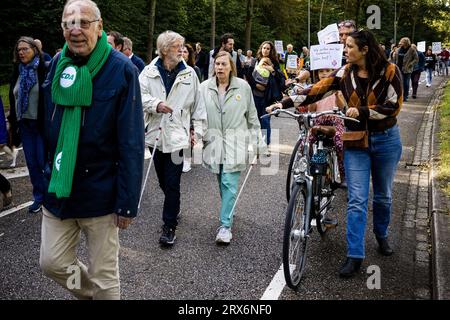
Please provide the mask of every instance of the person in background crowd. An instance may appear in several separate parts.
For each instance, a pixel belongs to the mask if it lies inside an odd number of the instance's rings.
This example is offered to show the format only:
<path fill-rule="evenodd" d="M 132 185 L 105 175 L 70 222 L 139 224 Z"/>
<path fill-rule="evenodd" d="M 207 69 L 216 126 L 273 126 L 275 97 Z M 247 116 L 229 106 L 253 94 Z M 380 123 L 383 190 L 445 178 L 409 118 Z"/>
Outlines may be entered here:
<path fill-rule="evenodd" d="M 450 53 L 447 48 L 445 48 L 437 55 L 442 58 L 441 59 L 441 60 L 443 67 L 444 69 L 445 67 L 446 75 L 447 77 L 448 75 L 448 66 L 450 57 Z"/>
<path fill-rule="evenodd" d="M 12 194 L 12 190 L 10 182 L 0 173 L 0 190 L 2 194 L 3 199 L 0 203 L 0 210 L 1 210 L 11 205 L 13 198 Z M 8 134 L 6 126 L 6 122 L 5 115 L 2 100 L 0 96 L 0 149 L 6 147 L 7 147 L 8 138 Z"/>
<path fill-rule="evenodd" d="M 254 76 L 249 77 L 248 81 L 252 89 L 253 96 L 260 123 L 266 137 L 266 143 L 268 147 L 270 147 L 271 139 L 271 135 L 270 116 L 262 119 L 260 118 L 266 113 L 265 108 L 277 101 L 281 100 L 283 91 L 285 90 L 285 78 L 280 69 L 274 45 L 271 41 L 264 41 L 260 46 L 257 53 L 257 61 L 255 67 L 251 72 L 252 76 L 261 63 L 263 58 L 268 58 L 271 63 L 271 67 L 265 67 L 270 70 L 269 72 L 269 77 L 265 86 L 258 86 Z M 270 156 L 270 150 L 267 150 L 267 156 Z"/>
<path fill-rule="evenodd" d="M 206 119 L 206 112 L 199 104 L 199 81 L 194 70 L 183 61 L 184 37 L 173 31 L 165 31 L 157 37 L 157 46 L 158 56 L 145 68 L 139 77 L 146 125 L 148 122 L 148 132 L 146 136 L 146 145 L 152 149 L 157 147 L 154 157 L 154 163 L 160 186 L 165 196 L 162 215 L 163 225 L 159 243 L 166 248 L 174 245 L 176 238 L 175 234 L 178 223 L 177 218 L 180 212 L 180 183 L 183 165 L 183 151 L 201 139 L 203 132 L 203 126 Z M 194 128 L 194 134 L 190 135 L 191 120 Z"/>
<path fill-rule="evenodd" d="M 418 56 L 418 62 L 414 65 L 412 74 L 411 75 L 412 90 L 413 90 L 412 94 L 412 98 L 415 99 L 417 98 L 417 91 L 418 89 L 421 72 L 424 71 L 425 61 L 425 57 L 424 53 L 417 50 L 417 47 L 414 43 L 410 46 L 417 52 Z"/>
<path fill-rule="evenodd" d="M 10 113 L 8 117 L 13 132 L 18 126 L 32 186 L 33 186 L 33 196 L 34 200 L 32 204 L 29 208 L 29 213 L 36 213 L 40 211 L 44 198 L 45 189 L 43 172 L 45 163 L 45 152 L 42 134 L 44 126 L 44 95 L 42 89 L 44 83 L 47 70 L 42 56 L 33 39 L 29 37 L 20 37 L 16 43 L 14 50 L 14 60 L 13 75 L 10 84 L 9 98 L 10 102 Z"/>
<path fill-rule="evenodd" d="M 200 42 L 196 42 L 195 60 L 195 64 L 200 70 L 201 74 L 201 78 L 198 79 L 202 82 L 208 78 L 208 55 L 202 48 L 202 46 Z"/>
<path fill-rule="evenodd" d="M 11 126 L 11 123 L 9 123 L 9 129 L 7 126 L 3 104 L 1 97 L 0 98 L 0 150 L 2 150 L 11 157 L 12 161 L 9 167 L 13 169 L 16 165 L 16 162 L 18 154 L 18 150 L 17 149 L 21 142 L 20 135 L 17 124 L 17 122 L 15 126 Z"/>
<path fill-rule="evenodd" d="M 107 33 L 108 38 L 107 36 L 108 43 L 113 47 L 111 48 L 115 49 L 120 52 L 123 52 L 124 44 L 123 35 L 120 33 L 116 31 L 111 31 Z"/>
<path fill-rule="evenodd" d="M 296 55 L 299 59 L 297 52 L 293 50 L 293 46 L 292 44 L 288 44 L 287 47 L 287 49 L 284 54 L 284 58 L 283 61 L 285 65 L 286 65 L 288 61 L 288 57 L 291 55 Z M 297 69 L 286 68 L 286 71 L 288 75 L 288 77 L 293 78 L 297 75 Z"/>
<path fill-rule="evenodd" d="M 138 56 L 133 52 L 133 44 L 131 40 L 127 37 L 123 37 L 123 48 L 122 52 L 129 58 L 130 58 L 131 62 L 138 68 L 140 74 L 140 72 L 144 69 L 145 65 L 144 61 Z"/>
<path fill-rule="evenodd" d="M 282 108 L 304 106 L 319 101 L 329 91 L 340 89 L 348 106 L 345 116 L 357 119 L 359 123 L 345 121 L 347 131 L 368 131 L 368 147 L 362 139 L 360 146 L 346 147 L 344 142 L 344 165 L 348 188 L 347 221 L 347 259 L 339 271 L 339 275 L 344 278 L 352 277 L 358 272 L 365 255 L 365 233 L 368 210 L 370 179 L 372 179 L 373 199 L 373 229 L 380 253 L 385 256 L 393 255 L 393 251 L 388 242 L 388 231 L 392 210 L 392 189 L 396 170 L 402 151 L 399 128 L 397 124 L 397 117 L 402 106 L 403 89 L 401 72 L 396 65 L 388 62 L 371 32 L 365 30 L 351 33 L 347 36 L 345 54 L 349 63 L 311 87 L 298 93 L 298 95 L 283 100 Z M 266 112 L 271 112 L 277 105 L 268 107 Z"/>
<path fill-rule="evenodd" d="M 41 53 L 45 62 L 46 68 L 49 65 L 52 58 L 49 54 L 43 51 L 43 46 L 41 40 L 37 39 L 34 39 L 36 46 Z"/>
<path fill-rule="evenodd" d="M 217 175 L 221 199 L 220 223 L 215 240 L 217 244 L 229 244 L 232 238 L 232 230 L 234 213 L 233 209 L 237 196 L 240 173 L 246 169 L 247 164 L 248 137 L 252 146 L 257 153 L 263 146 L 261 132 L 256 110 L 253 100 L 251 89 L 247 82 L 236 77 L 236 67 L 231 56 L 226 52 L 220 51 L 215 58 L 215 76 L 200 85 L 200 102 L 206 106 L 207 120 L 207 130 L 204 138 L 205 146 L 203 156 L 204 166 Z"/>
<path fill-rule="evenodd" d="M 400 39 L 399 43 L 399 47 L 394 57 L 395 64 L 398 66 L 402 73 L 403 81 L 403 88 L 404 102 L 408 101 L 411 76 L 413 69 L 414 65 L 419 61 L 417 50 L 412 47 L 410 39 L 406 37 Z"/>
<path fill-rule="evenodd" d="M 356 31 L 358 29 L 354 20 L 343 20 L 338 23 L 338 25 L 339 39 L 341 44 L 346 45 L 346 40 L 349 34 Z M 346 58 L 344 53 L 341 66 L 342 65 L 343 67 L 347 62 Z"/>
<path fill-rule="evenodd" d="M 45 274 L 80 299 L 120 300 L 119 253 L 119 229 L 126 229 L 137 214 L 143 172 L 144 154 L 144 127 L 137 69 L 126 56 L 111 48 L 108 44 L 100 11 L 95 3 L 90 0 L 69 0 L 63 10 L 61 26 L 66 43 L 59 56 L 52 61 L 44 88 L 46 112 L 45 141 L 48 148 L 47 166 L 45 170 L 46 188 L 42 221 L 40 265 Z M 77 258 L 77 249 L 83 232 L 86 240 L 88 267 Z M 78 275 L 78 285 L 73 285 L 73 271 Z"/>
<path fill-rule="evenodd" d="M 246 55 L 244 58 L 244 64 L 243 62 L 244 70 L 243 69 L 244 76 L 244 80 L 245 78 L 248 82 L 248 78 L 251 77 L 251 74 L 249 74 L 249 70 L 254 68 L 256 63 L 256 59 L 251 55 L 253 54 L 252 50 L 247 50 Z"/>
<path fill-rule="evenodd" d="M 434 72 L 437 60 L 436 55 L 432 53 L 432 49 L 428 48 L 425 54 L 425 64 L 424 68 L 426 72 L 427 77 L 426 78 L 427 84 L 426 82 L 426 87 L 431 87 L 432 81 L 433 72 Z"/>
<path fill-rule="evenodd" d="M 214 73 L 214 60 L 219 51 L 225 51 L 229 52 L 232 57 L 234 63 L 235 63 L 237 70 L 237 76 L 241 78 L 243 77 L 243 72 L 240 64 L 237 63 L 238 56 L 236 51 L 234 51 L 234 36 L 230 33 L 226 33 L 221 36 L 220 42 L 220 46 L 210 51 L 209 58 L 209 65 L 208 78 L 213 77 Z"/>
<path fill-rule="evenodd" d="M 195 65 L 194 60 L 194 51 L 191 45 L 186 43 L 183 49 L 183 58 L 187 65 L 194 69 L 197 76 L 200 81 L 201 78 L 201 73 L 199 68 Z M 184 150 L 183 151 L 183 167 L 182 171 L 185 173 L 189 172 L 191 170 L 192 152 L 192 148 L 190 145 L 190 147 Z M 191 135 L 195 134 L 193 133 L 194 129 L 191 122 L 190 131 Z"/>

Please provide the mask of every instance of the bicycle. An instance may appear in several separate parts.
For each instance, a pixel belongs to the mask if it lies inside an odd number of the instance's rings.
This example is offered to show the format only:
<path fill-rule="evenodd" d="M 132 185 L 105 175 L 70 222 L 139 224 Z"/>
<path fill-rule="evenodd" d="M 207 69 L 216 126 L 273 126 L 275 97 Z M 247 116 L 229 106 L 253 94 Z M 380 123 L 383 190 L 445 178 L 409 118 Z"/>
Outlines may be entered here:
<path fill-rule="evenodd" d="M 335 196 L 334 192 L 340 184 L 337 155 L 332 138 L 336 132 L 335 128 L 330 126 L 314 126 L 315 119 L 325 115 L 330 115 L 356 122 L 360 121 L 345 116 L 337 107 L 332 110 L 316 113 L 294 113 L 280 108 L 262 117 L 275 116 L 285 114 L 297 120 L 299 124 L 300 133 L 292 154 L 290 162 L 290 171 L 288 175 L 287 188 L 289 188 L 289 200 L 286 212 L 283 241 L 283 267 L 286 283 L 292 290 L 297 290 L 305 268 L 309 238 L 314 226 L 322 237 L 326 233 L 327 227 L 323 224 L 327 213 Z M 315 136 L 315 141 L 310 143 L 311 134 Z"/>

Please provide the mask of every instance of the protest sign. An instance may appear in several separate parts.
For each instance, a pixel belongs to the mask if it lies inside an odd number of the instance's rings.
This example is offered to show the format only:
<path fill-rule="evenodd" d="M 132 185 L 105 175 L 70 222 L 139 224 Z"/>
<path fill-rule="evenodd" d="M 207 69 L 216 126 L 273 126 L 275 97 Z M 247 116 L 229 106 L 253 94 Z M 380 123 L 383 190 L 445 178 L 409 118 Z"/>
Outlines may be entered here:
<path fill-rule="evenodd" d="M 332 24 L 327 26 L 327 27 L 320 31 L 318 33 L 319 44 L 323 45 L 326 44 L 335 43 L 339 43 L 339 33 L 338 29 L 337 24 Z"/>
<path fill-rule="evenodd" d="M 330 44 L 326 45 L 319 45 L 311 46 L 310 54 L 311 56 L 311 70 L 324 69 L 336 69 L 341 67 L 342 62 L 343 48 L 343 44 Z"/>

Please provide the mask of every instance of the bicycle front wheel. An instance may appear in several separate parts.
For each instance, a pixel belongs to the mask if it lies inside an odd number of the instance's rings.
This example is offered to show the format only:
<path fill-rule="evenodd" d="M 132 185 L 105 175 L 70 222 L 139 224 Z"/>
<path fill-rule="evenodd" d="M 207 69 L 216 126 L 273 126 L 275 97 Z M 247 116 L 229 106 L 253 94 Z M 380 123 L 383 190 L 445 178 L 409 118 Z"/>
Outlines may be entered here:
<path fill-rule="evenodd" d="M 283 267 L 286 283 L 292 290 L 297 290 L 306 264 L 306 255 L 307 251 L 310 226 L 310 214 L 306 201 L 306 188 L 304 184 L 295 184 L 287 209 L 286 216 L 283 243 Z"/>
<path fill-rule="evenodd" d="M 298 165 L 303 153 L 303 142 L 302 140 L 298 140 L 295 146 L 291 155 L 289 164 L 288 168 L 286 184 L 286 198 L 288 202 L 289 202 L 291 194 L 295 184 L 294 177 L 294 173 L 295 169 Z M 302 146 L 301 148 L 299 147 Z"/>

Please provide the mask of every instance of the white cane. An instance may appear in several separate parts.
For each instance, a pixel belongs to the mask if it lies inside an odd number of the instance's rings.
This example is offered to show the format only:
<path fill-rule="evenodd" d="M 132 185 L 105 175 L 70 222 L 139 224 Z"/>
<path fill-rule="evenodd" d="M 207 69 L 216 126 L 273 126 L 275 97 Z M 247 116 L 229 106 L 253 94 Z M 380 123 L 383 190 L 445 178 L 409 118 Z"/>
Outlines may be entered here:
<path fill-rule="evenodd" d="M 138 206 L 138 211 L 140 208 L 141 202 L 146 185 L 149 175 L 152 164 L 155 154 L 159 140 L 162 130 L 162 126 L 165 114 L 162 115 L 161 121 L 159 125 L 158 133 L 156 137 L 153 149 L 150 160 L 142 188 L 141 187 L 141 192 L 139 201 Z"/>
<path fill-rule="evenodd" d="M 232 208 L 229 215 L 229 219 L 231 219 L 231 215 L 232 216 L 237 203 L 242 192 L 248 179 L 253 168 L 257 161 L 257 159 L 258 155 L 255 155 L 248 171 L 243 183 Z"/>

